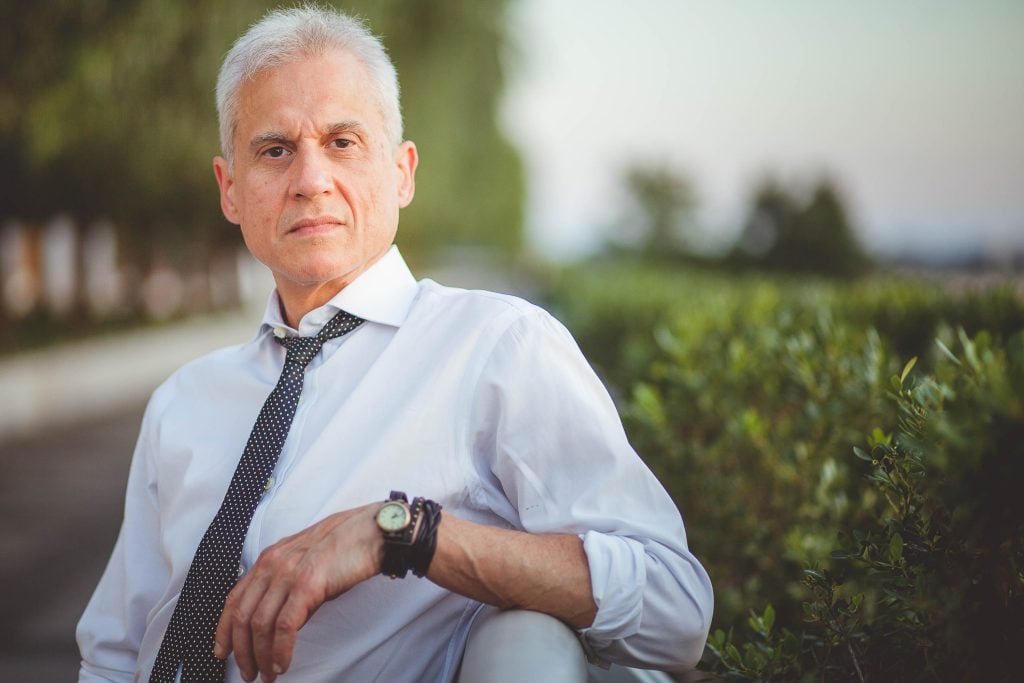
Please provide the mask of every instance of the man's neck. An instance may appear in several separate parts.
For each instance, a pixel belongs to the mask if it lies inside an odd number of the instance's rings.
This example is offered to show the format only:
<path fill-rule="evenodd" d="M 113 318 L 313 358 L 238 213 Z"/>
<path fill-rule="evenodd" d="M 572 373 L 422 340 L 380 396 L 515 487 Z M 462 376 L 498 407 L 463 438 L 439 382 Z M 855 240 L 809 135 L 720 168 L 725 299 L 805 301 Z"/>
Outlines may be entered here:
<path fill-rule="evenodd" d="M 343 278 L 342 281 L 333 281 L 313 287 L 305 287 L 297 286 L 293 283 L 277 283 L 277 289 L 281 314 L 287 324 L 294 329 L 298 329 L 302 318 L 311 311 L 322 306 L 328 302 L 350 283 L 351 279 Z"/>
<path fill-rule="evenodd" d="M 312 283 L 305 283 L 285 278 L 275 273 L 275 280 L 281 307 L 281 313 L 286 323 L 297 330 L 303 317 L 311 311 L 324 305 L 384 257 L 390 251 L 390 247 L 368 260 L 354 270 L 335 279 Z"/>

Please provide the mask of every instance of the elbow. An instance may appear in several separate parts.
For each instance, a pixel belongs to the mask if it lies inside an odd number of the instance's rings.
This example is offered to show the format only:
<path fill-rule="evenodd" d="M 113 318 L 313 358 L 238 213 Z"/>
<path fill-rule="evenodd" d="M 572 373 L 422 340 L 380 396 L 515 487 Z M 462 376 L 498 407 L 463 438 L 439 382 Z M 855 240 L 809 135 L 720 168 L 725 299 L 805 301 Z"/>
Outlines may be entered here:
<path fill-rule="evenodd" d="M 713 614 L 713 593 L 709 577 L 695 557 L 685 548 L 650 542 L 643 545 L 631 539 L 612 537 L 615 542 L 626 544 L 631 552 L 620 554 L 629 560 L 625 568 L 596 574 L 604 580 L 593 582 L 598 614 L 593 626 L 582 633 L 588 653 L 596 659 L 628 666 L 677 672 L 692 670 L 702 657 Z M 610 537 L 594 534 L 585 541 L 594 545 Z"/>
<path fill-rule="evenodd" d="M 691 624 L 681 630 L 677 637 L 679 645 L 677 651 L 677 656 L 672 663 L 672 670 L 679 671 L 686 671 L 695 669 L 702 657 L 710 629 L 710 613 L 706 619 L 702 619 L 698 622 Z"/>
<path fill-rule="evenodd" d="M 714 603 L 713 592 L 709 578 L 701 566 L 694 561 L 685 580 L 663 574 L 659 578 L 663 588 L 657 593 L 664 597 L 660 600 L 648 598 L 644 602 L 638 641 L 649 643 L 650 650 L 641 656 L 641 666 L 675 672 L 690 671 L 695 669 L 703 654 L 712 622 Z"/>
<path fill-rule="evenodd" d="M 595 659 L 627 666 L 671 672 L 685 672 L 694 670 L 702 657 L 710 628 L 713 612 L 713 596 L 710 583 L 701 569 L 699 580 L 695 582 L 666 581 L 656 593 L 646 595 L 643 601 L 636 630 L 630 635 L 618 638 L 602 638 L 601 634 L 590 632 L 585 640 L 588 652 Z"/>
<path fill-rule="evenodd" d="M 714 608 L 714 597 L 710 580 L 703 568 L 697 565 L 696 580 L 689 590 L 684 590 L 683 604 L 689 608 L 682 611 L 690 618 L 680 620 L 678 637 L 681 644 L 680 651 L 680 663 L 684 669 L 694 669 L 702 656 L 711 626 Z"/>
<path fill-rule="evenodd" d="M 652 654 L 648 661 L 657 668 L 677 672 L 694 670 L 702 657 L 710 629 L 713 612 L 713 597 L 709 583 L 699 595 L 687 595 L 667 613 L 657 615 L 652 621 L 652 628 L 656 622 L 667 625 L 666 636 L 661 642 L 660 652 Z"/>

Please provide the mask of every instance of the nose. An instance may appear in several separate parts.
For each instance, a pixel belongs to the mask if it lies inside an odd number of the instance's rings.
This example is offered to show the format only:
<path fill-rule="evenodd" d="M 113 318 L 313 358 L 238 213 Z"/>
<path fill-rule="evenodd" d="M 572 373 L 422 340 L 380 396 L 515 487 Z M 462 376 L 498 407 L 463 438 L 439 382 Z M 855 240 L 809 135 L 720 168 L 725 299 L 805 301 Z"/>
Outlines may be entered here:
<path fill-rule="evenodd" d="M 295 197 L 313 198 L 330 192 L 333 185 L 330 169 L 329 162 L 316 152 L 303 150 L 296 154 L 291 166 L 292 176 L 292 189 Z"/>

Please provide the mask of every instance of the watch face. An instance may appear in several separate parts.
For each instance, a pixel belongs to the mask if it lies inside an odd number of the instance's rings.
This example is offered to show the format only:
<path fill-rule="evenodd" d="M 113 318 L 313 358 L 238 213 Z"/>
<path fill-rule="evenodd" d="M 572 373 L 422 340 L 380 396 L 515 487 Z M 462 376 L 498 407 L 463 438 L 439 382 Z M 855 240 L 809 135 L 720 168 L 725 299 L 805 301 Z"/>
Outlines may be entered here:
<path fill-rule="evenodd" d="M 376 517 L 378 526 L 386 532 L 393 532 L 402 530 L 411 522 L 411 516 L 407 505 L 393 501 L 384 504 L 379 510 Z"/>

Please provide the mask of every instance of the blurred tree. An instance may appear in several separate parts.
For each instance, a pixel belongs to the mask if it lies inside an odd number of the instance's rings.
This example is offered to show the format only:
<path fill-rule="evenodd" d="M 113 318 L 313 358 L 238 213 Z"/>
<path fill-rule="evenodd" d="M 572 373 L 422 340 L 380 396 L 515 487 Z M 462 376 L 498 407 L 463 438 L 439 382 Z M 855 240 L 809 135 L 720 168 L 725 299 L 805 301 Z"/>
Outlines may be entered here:
<path fill-rule="evenodd" d="M 777 270 L 838 276 L 853 276 L 864 272 L 870 264 L 857 239 L 838 191 L 827 177 L 818 181 L 807 200 L 803 201 L 772 178 L 767 178 L 755 191 L 748 217 L 731 256 L 732 262 L 741 265 L 751 265 Z"/>
<path fill-rule="evenodd" d="M 693 216 L 696 205 L 695 192 L 690 177 L 666 164 L 638 164 L 629 168 L 624 175 L 624 182 L 630 202 L 630 208 L 610 239 L 616 251 L 634 252 L 646 259 L 674 259 L 688 255 L 694 224 Z"/>
<path fill-rule="evenodd" d="M 757 190 L 754 196 L 750 213 L 737 246 L 738 250 L 745 256 L 754 261 L 776 260 L 786 254 L 777 246 L 792 241 L 788 234 L 793 226 L 798 209 L 796 202 L 774 179 L 768 178 Z"/>
<path fill-rule="evenodd" d="M 863 272 L 869 265 L 867 257 L 861 246 L 851 225 L 838 189 L 828 178 L 820 180 L 806 205 L 796 218 L 790 248 L 795 254 L 802 251 L 809 270 L 843 276 L 853 276 Z"/>
<path fill-rule="evenodd" d="M 237 233 L 221 219 L 209 161 L 219 150 L 213 92 L 219 62 L 234 38 L 276 3 L 235 0 L 175 3 L 151 0 L 41 0 L 0 5 L 0 151 L 6 160 L 1 173 L 0 215 L 40 222 L 59 211 L 71 211 L 81 225 L 101 215 L 115 220 L 134 260 L 145 262 L 156 249 L 172 257 L 187 257 L 225 242 L 237 243 Z M 470 241 L 512 250 L 520 245 L 522 182 L 518 157 L 499 132 L 494 120 L 495 106 L 504 85 L 501 62 L 505 1 L 429 3 L 363 0 L 338 4 L 370 19 L 373 30 L 383 35 L 402 76 L 409 135 L 417 139 L 423 160 L 418 199 L 403 217 L 403 243 L 414 253 L 446 240 Z"/>
<path fill-rule="evenodd" d="M 340 5 L 366 17 L 375 31 L 382 36 L 399 70 L 407 137 L 417 143 L 421 159 L 416 200 L 403 212 L 398 241 L 404 251 L 415 254 L 455 245 L 490 246 L 506 253 L 515 253 L 522 245 L 524 181 L 520 157 L 497 127 L 497 106 L 505 86 L 504 63 L 513 53 L 505 35 L 508 0 L 421 2 L 403 0 L 351 0 Z"/>
<path fill-rule="evenodd" d="M 1 41 L 0 148 L 13 163 L 4 166 L 4 185 L 12 189 L 0 205 L 0 213 L 39 222 L 59 211 L 70 211 L 81 225 L 103 215 L 115 220 L 132 260 L 146 261 L 155 247 L 180 254 L 237 238 L 218 218 L 217 201 L 209 165 L 218 141 L 211 94 L 218 61 L 239 19 L 239 2 L 218 2 L 201 18 L 192 3 L 165 3 L 153 0 L 89 1 L 45 0 L 31 3 L 6 3 L 0 21 L 10 39 Z"/>

